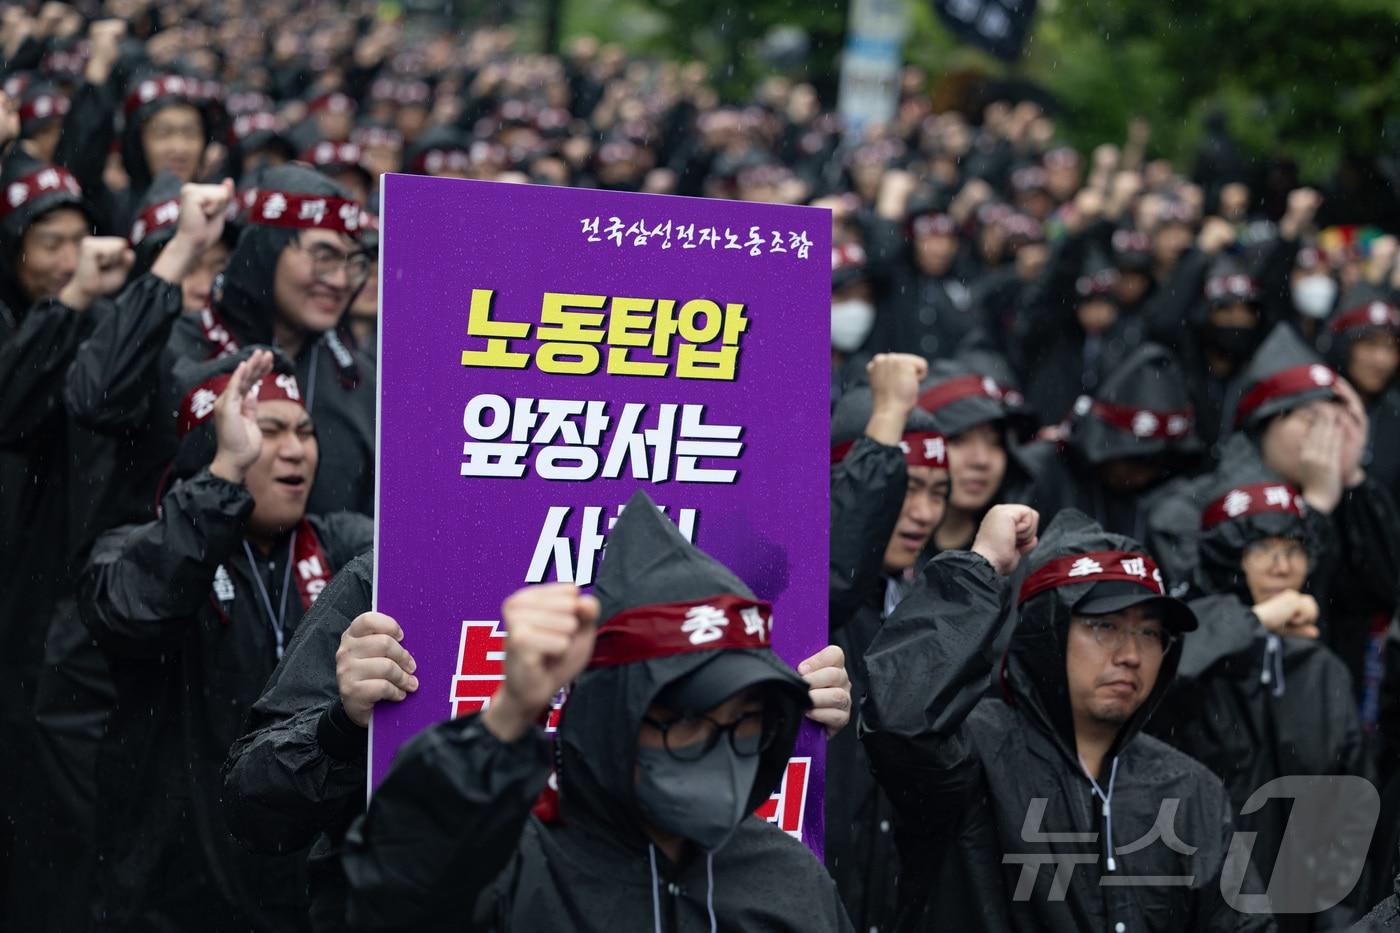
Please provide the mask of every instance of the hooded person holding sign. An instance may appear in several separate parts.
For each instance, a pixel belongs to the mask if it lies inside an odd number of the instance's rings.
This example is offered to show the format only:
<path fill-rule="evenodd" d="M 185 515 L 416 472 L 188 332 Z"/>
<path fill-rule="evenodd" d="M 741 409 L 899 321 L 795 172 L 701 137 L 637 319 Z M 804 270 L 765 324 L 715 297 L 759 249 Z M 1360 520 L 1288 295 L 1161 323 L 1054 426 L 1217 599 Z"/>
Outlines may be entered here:
<path fill-rule="evenodd" d="M 337 568 L 370 545 L 372 528 L 365 517 L 347 513 L 318 518 L 304 514 L 319 460 L 315 432 L 296 380 L 264 349 L 243 358 L 187 367 L 180 374 L 188 390 L 179 412 L 180 446 L 172 473 L 179 482 L 164 496 L 160 518 L 148 524 L 118 528 L 99 538 L 82 579 L 80 607 L 109 664 L 117 698 L 98 758 L 97 845 L 101 859 L 96 924 L 103 930 L 297 930 L 306 924 L 304 853 L 259 860 L 239 851 L 228 833 L 219 803 L 219 766 L 303 610 L 310 606 Z"/>
<path fill-rule="evenodd" d="M 373 553 L 366 553 L 345 564 L 310 610 L 247 719 L 246 733 L 234 743 L 224 769 L 225 814 L 234 837 L 254 851 L 276 853 L 311 847 L 307 869 L 311 898 L 311 928 L 318 933 L 338 933 L 345 928 L 348 891 L 340 854 L 352 820 L 365 811 L 369 716 L 379 704 L 401 701 L 418 690 L 417 663 L 405 645 L 406 633 L 392 617 L 372 611 Z M 798 666 L 808 684 L 812 707 L 807 716 L 834 735 L 848 723 L 852 697 L 841 650 L 830 645 Z"/>
<path fill-rule="evenodd" d="M 832 881 L 808 850 L 777 827 L 751 815 L 779 785 L 809 700 L 808 685 L 772 652 L 772 609 L 727 569 L 689 544 L 643 493 L 637 493 L 611 532 L 594 596 L 582 596 L 573 584 L 551 584 L 518 590 L 502 607 L 507 637 L 504 681 L 484 713 L 439 724 L 406 745 L 347 839 L 346 868 L 351 884 L 350 925 L 359 929 L 678 930 L 851 930 Z M 573 683 L 553 746 L 537 725 L 560 689 Z"/>

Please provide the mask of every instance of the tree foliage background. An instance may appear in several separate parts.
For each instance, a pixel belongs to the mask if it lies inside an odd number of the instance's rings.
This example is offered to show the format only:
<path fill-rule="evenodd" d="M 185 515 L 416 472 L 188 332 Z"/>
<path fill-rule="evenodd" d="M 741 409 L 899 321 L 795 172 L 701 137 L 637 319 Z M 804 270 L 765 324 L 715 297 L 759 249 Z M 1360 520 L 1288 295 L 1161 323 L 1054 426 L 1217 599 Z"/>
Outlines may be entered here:
<path fill-rule="evenodd" d="M 927 0 L 908 0 L 912 26 L 905 58 L 926 68 L 937 83 L 980 77 L 1028 81 L 1045 89 L 1060 103 L 1059 122 L 1067 138 L 1083 147 L 1123 137 L 1127 121 L 1138 114 L 1152 122 L 1154 151 L 1186 161 L 1201 136 L 1204 114 L 1217 109 L 1226 114 L 1231 132 L 1249 151 L 1292 156 L 1308 178 L 1329 175 L 1348 157 L 1374 158 L 1400 152 L 1400 2 L 1386 0 L 1042 0 L 1023 60 L 1010 68 L 973 49 L 956 44 L 938 22 Z M 564 37 L 590 33 L 638 52 L 708 60 L 725 91 L 739 99 L 757 78 L 775 71 L 766 40 L 778 26 L 798 26 L 809 37 L 806 52 L 786 73 L 814 82 L 832 98 L 847 16 L 846 0 L 562 0 Z"/>

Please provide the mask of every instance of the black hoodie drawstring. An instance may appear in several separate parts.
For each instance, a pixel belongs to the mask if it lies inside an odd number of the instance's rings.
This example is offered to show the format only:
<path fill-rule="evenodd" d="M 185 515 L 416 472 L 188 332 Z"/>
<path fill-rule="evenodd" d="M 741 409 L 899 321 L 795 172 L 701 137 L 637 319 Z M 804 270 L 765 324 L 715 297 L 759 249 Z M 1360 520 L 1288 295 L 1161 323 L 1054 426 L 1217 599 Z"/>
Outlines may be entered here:
<path fill-rule="evenodd" d="M 1272 691 L 1274 698 L 1282 697 L 1285 692 L 1285 680 L 1283 660 L 1283 647 L 1281 639 L 1277 634 L 1271 633 L 1267 635 L 1263 666 L 1260 677 L 1260 683 L 1266 686 L 1272 685 Z"/>
<path fill-rule="evenodd" d="M 717 933 L 717 924 L 713 902 L 713 851 L 707 854 L 707 907 L 710 923 L 710 933 Z"/>
<path fill-rule="evenodd" d="M 659 879 L 656 863 L 654 844 L 649 844 L 649 858 L 652 880 L 652 894 L 654 918 L 654 933 L 662 933 L 658 888 L 659 888 Z M 718 928 L 713 899 L 714 888 L 713 879 L 713 852 L 707 852 L 707 889 L 706 902 L 708 915 L 710 923 L 710 933 L 717 933 Z"/>
<path fill-rule="evenodd" d="M 652 882 L 652 895 L 654 915 L 654 933 L 662 933 L 658 886 L 658 876 L 655 855 L 655 844 L 649 844 L 649 854 Z"/>

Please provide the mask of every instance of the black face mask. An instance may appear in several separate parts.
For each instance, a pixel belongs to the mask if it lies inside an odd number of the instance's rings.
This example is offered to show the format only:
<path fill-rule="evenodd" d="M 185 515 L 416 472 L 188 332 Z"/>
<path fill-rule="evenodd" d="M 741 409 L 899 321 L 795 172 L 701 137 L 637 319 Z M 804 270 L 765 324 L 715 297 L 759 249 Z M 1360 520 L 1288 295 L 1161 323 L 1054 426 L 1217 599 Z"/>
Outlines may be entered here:
<path fill-rule="evenodd" d="M 1229 359 L 1232 363 L 1239 364 L 1247 362 L 1253 355 L 1261 341 L 1261 335 L 1259 327 L 1224 327 L 1207 323 L 1202 332 L 1202 338 L 1206 347 Z"/>
<path fill-rule="evenodd" d="M 695 761 L 678 761 L 661 748 L 638 748 L 639 778 L 636 789 L 637 800 L 643 815 L 657 827 L 688 839 L 712 853 L 724 845 L 748 813 L 748 802 L 758 770 L 759 756 L 739 756 L 728 741 L 721 740 L 703 757 Z"/>

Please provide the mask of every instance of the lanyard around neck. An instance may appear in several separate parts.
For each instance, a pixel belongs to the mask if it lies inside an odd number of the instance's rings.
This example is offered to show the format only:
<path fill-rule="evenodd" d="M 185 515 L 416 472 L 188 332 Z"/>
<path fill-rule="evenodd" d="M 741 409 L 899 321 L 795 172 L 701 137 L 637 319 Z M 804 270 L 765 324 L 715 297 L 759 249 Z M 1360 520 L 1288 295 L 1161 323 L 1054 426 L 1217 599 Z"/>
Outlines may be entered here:
<path fill-rule="evenodd" d="M 251 548 L 245 538 L 243 545 L 251 573 L 261 596 L 264 610 L 275 637 L 276 658 L 280 661 L 283 655 L 285 637 L 284 620 L 297 532 L 293 530 L 289 541 L 284 579 L 281 591 L 279 611 L 274 614 L 269 593 L 263 581 Z"/>

